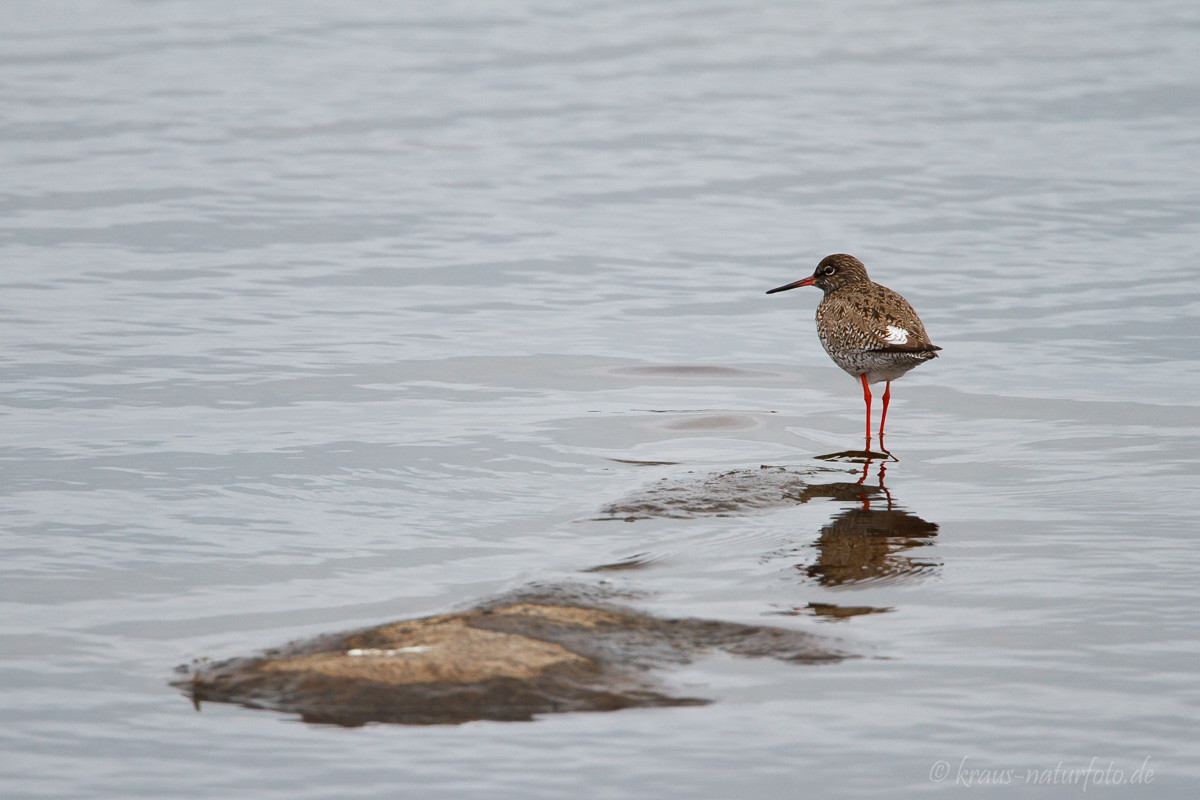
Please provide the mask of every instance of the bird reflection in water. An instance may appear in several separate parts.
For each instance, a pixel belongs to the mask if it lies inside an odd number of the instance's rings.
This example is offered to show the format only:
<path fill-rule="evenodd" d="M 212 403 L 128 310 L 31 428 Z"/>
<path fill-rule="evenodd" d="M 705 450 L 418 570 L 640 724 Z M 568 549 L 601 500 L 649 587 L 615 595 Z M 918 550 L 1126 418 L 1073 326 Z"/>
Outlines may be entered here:
<path fill-rule="evenodd" d="M 838 513 L 822 528 L 814 545 L 816 556 L 814 563 L 797 565 L 796 569 L 808 578 L 828 588 L 848 588 L 867 585 L 894 584 L 918 580 L 935 573 L 942 565 L 939 560 L 921 557 L 912 551 L 932 546 L 939 527 L 898 507 L 884 481 L 888 463 L 895 459 L 870 453 L 848 454 L 834 456 L 863 461 L 862 472 L 857 481 L 823 484 L 806 487 L 802 501 L 821 496 L 840 501 L 856 501 L 858 505 Z M 833 620 L 864 614 L 886 612 L 891 608 L 810 603 L 807 607 L 795 611 Z M 878 462 L 876 484 L 869 483 L 875 462 Z"/>

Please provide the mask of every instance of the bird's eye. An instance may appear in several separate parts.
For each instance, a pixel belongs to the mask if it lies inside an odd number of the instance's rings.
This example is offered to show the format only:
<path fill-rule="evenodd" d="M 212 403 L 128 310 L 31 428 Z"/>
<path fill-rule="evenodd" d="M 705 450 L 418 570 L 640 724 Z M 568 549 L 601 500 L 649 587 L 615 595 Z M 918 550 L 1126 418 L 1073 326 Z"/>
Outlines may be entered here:
<path fill-rule="evenodd" d="M 823 270 L 823 274 L 827 276 L 832 276 L 836 271 L 836 267 L 832 266 L 826 266 Z"/>

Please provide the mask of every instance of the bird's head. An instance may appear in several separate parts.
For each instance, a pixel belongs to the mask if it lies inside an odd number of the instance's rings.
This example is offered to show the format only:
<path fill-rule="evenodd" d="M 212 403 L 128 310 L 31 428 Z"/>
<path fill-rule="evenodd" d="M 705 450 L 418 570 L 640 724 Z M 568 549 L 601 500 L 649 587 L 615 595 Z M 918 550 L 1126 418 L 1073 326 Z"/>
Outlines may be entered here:
<path fill-rule="evenodd" d="M 826 295 L 844 285 L 869 280 L 865 267 L 857 258 L 846 254 L 833 254 L 822 259 L 812 275 L 797 281 L 769 290 L 767 294 L 775 293 L 805 286 L 815 286 L 821 289 Z"/>

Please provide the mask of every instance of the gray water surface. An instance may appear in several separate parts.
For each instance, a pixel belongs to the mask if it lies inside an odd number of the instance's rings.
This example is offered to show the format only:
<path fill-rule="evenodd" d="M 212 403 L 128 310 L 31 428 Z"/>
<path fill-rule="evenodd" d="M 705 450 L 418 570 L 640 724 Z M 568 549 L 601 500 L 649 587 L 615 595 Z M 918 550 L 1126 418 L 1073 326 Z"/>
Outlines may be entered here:
<path fill-rule="evenodd" d="M 5 798 L 668 797 L 912 796 L 989 780 L 1067 798 L 1086 788 L 1113 796 L 1192 797 L 1200 781 L 1199 465 L 1200 7 L 1188 2 L 508 3 L 11 3 L 0 26 L 0 788 Z M 815 667 L 718 657 L 679 668 L 667 680 L 711 706 L 546 716 L 533 722 L 341 729 L 226 705 L 192 706 L 167 684 L 177 663 L 239 655 L 305 636 L 452 610 L 529 584 L 601 583 L 631 594 L 646 613 L 778 626 L 832 637 L 863 657 Z M 816 456 L 861 447 L 861 390 L 823 355 L 813 329 L 814 289 L 764 296 L 834 252 L 851 252 L 918 309 L 942 356 L 895 383 L 888 423 L 887 495 L 915 538 L 857 576 L 835 558 L 864 503 L 837 493 L 731 513 L 615 518 L 604 509 L 647 490 L 773 465 L 853 484 L 862 466 Z"/>

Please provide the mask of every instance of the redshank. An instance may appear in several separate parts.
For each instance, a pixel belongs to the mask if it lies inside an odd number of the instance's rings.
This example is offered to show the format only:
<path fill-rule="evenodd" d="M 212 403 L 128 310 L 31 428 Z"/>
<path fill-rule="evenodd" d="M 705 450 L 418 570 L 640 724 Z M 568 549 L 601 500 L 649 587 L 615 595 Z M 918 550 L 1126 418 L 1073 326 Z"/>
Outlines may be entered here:
<path fill-rule="evenodd" d="M 886 381 L 879 431 L 880 446 L 883 446 L 884 425 L 890 398 L 890 383 L 918 365 L 935 357 L 941 348 L 931 344 L 918 314 L 901 295 L 870 280 L 865 267 L 857 258 L 846 254 L 833 254 L 822 259 L 812 276 L 769 290 L 767 294 L 813 285 L 823 290 L 824 296 L 816 311 L 817 332 L 822 345 L 833 361 L 845 371 L 861 380 L 866 407 L 866 450 L 870 450 L 872 397 L 869 384 Z"/>

